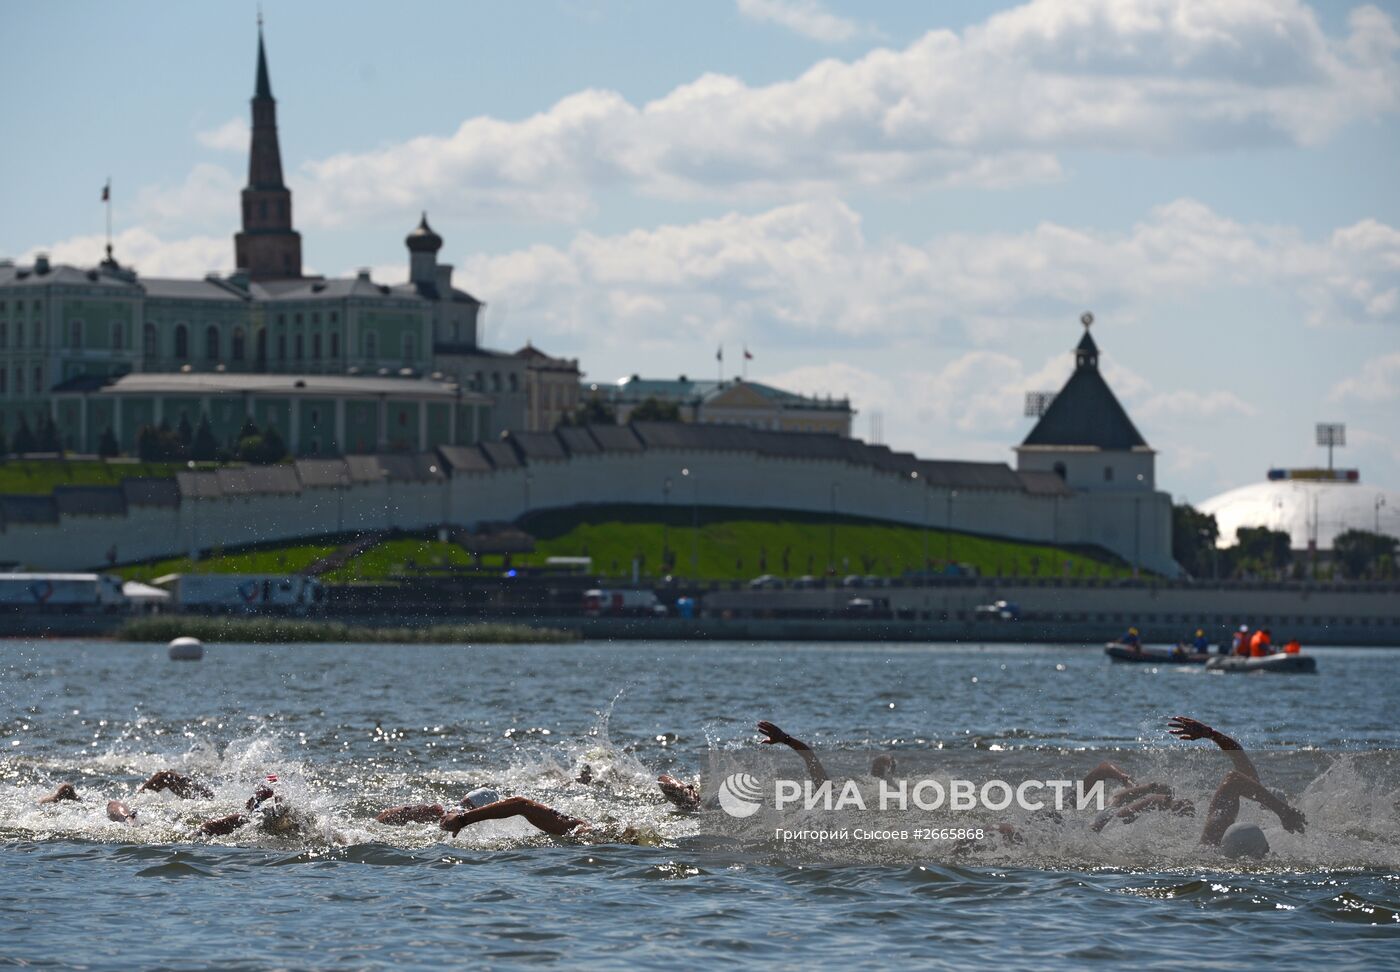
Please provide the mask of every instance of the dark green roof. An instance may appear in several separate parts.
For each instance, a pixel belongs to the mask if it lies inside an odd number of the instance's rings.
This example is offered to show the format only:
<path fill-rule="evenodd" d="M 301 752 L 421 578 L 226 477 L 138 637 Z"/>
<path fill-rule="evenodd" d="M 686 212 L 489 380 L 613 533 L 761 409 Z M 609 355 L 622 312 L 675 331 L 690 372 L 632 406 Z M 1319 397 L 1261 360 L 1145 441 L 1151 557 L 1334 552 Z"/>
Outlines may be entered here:
<path fill-rule="evenodd" d="M 1094 447 L 1107 450 L 1129 450 L 1140 447 L 1146 448 L 1147 444 L 1107 384 L 1097 366 L 1098 350 L 1087 330 L 1076 349 L 1076 369 L 1023 442 L 1025 447 Z"/>

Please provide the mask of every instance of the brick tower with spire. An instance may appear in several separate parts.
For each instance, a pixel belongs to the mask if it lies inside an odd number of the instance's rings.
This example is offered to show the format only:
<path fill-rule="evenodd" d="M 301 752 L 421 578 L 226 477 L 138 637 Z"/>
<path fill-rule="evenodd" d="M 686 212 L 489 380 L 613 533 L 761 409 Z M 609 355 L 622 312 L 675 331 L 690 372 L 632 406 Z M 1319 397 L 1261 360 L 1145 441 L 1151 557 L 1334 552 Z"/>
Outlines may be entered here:
<path fill-rule="evenodd" d="M 257 281 L 302 278 L 301 237 L 292 227 L 292 195 L 283 182 L 276 119 L 276 102 L 272 95 L 260 20 L 255 94 L 251 101 L 252 121 L 248 184 L 241 192 L 242 230 L 234 236 L 236 267 L 247 272 L 250 280 Z"/>

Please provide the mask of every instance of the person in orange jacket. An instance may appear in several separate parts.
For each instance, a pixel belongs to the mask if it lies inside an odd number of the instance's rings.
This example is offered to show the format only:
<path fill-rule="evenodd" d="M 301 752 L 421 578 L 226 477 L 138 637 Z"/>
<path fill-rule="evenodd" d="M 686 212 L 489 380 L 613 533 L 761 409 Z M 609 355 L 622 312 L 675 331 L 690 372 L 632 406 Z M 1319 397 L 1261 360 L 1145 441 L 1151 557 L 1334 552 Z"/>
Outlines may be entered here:
<path fill-rule="evenodd" d="M 1248 656 L 1250 643 L 1250 638 L 1247 626 L 1242 624 L 1233 636 L 1232 649 L 1231 654 L 1238 656 Z"/>
<path fill-rule="evenodd" d="M 1250 640 L 1250 656 L 1256 658 L 1266 657 L 1272 654 L 1270 631 L 1266 628 L 1261 628 L 1254 633 Z"/>
<path fill-rule="evenodd" d="M 1296 655 L 1301 653 L 1301 646 L 1299 640 L 1295 637 L 1286 643 L 1284 650 L 1285 654 Z"/>

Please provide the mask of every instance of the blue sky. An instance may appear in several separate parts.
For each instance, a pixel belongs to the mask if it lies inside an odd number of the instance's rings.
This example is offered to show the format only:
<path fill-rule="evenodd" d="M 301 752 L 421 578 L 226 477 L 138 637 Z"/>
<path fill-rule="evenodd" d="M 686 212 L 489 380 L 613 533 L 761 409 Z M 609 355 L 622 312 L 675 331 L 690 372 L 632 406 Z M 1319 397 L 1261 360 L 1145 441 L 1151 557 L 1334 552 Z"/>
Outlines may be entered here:
<path fill-rule="evenodd" d="M 1260 478 L 1270 465 L 1313 463 L 1312 423 L 1347 421 L 1352 441 L 1340 458 L 1377 485 L 1400 485 L 1400 199 L 1393 167 L 1400 154 L 1400 4 L 1043 0 L 1023 5 L 732 0 L 704 3 L 379 4 L 265 2 L 268 51 L 285 161 L 309 267 L 338 275 L 366 265 L 386 279 L 406 273 L 402 237 L 426 207 L 462 285 L 487 302 L 487 342 L 512 349 L 526 342 L 579 359 L 590 376 L 714 374 L 717 344 L 735 367 L 747 343 L 752 377 L 854 398 L 862 436 L 878 411 L 887 443 L 926 455 L 1007 460 L 1028 426 L 1019 409 L 1025 390 L 1057 387 L 1067 373 L 1080 310 L 1094 309 L 1107 375 L 1159 456 L 1160 486 L 1193 501 Z M 119 254 L 150 276 L 230 269 L 256 44 L 254 4 L 33 4 L 4 11 L 7 150 L 0 157 L 0 255 L 91 262 L 100 255 L 102 181 L 113 178 Z"/>

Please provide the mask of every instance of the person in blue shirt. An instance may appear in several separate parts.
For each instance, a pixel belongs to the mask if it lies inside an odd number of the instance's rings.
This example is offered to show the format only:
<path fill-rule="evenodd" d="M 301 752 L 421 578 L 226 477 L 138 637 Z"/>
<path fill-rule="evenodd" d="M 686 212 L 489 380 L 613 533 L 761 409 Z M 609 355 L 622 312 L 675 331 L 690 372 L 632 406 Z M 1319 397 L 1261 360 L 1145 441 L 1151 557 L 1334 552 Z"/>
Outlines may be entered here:
<path fill-rule="evenodd" d="M 1137 650 L 1141 650 L 1141 640 L 1139 632 L 1136 627 L 1130 627 L 1124 635 L 1120 637 L 1119 643 L 1123 645 Z"/>
<path fill-rule="evenodd" d="M 1191 643 L 1193 650 L 1198 653 L 1208 653 L 1210 648 L 1209 642 L 1202 629 L 1197 628 L 1195 636 Z"/>

